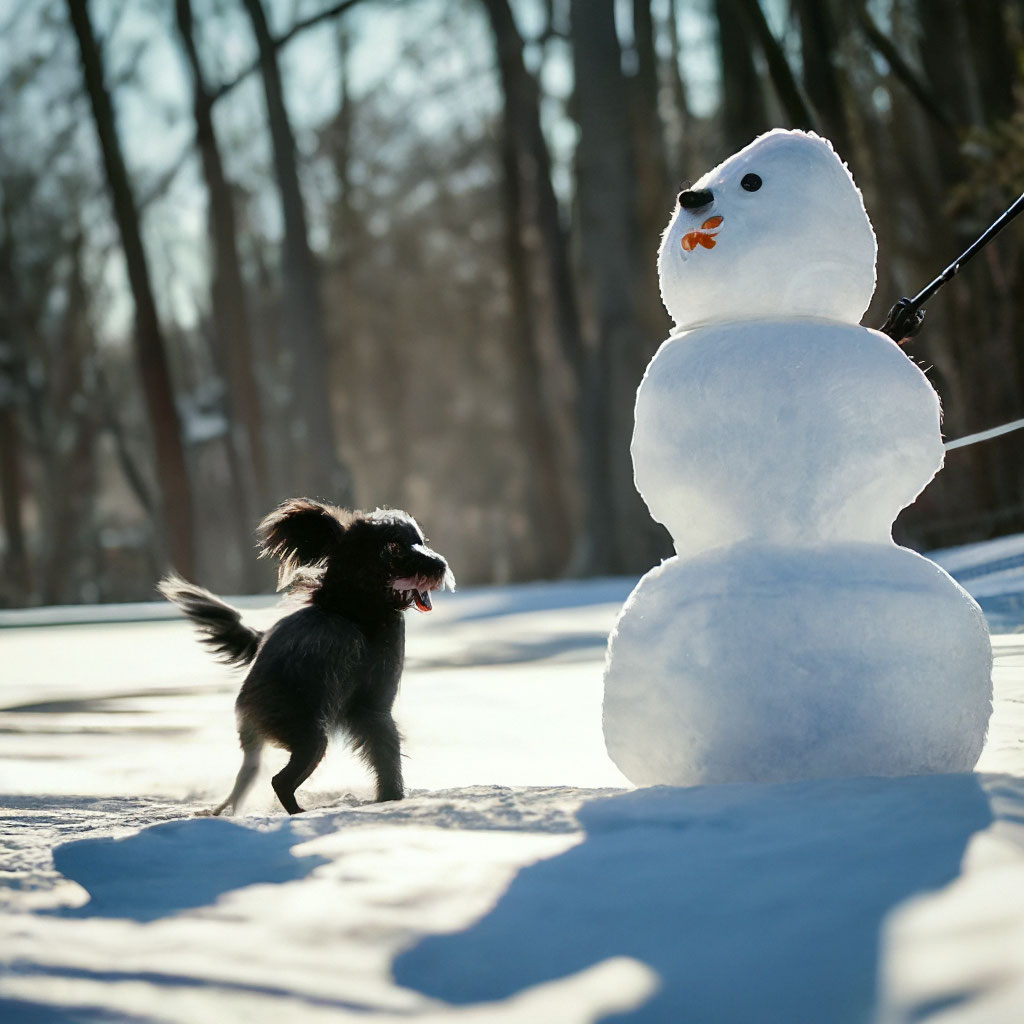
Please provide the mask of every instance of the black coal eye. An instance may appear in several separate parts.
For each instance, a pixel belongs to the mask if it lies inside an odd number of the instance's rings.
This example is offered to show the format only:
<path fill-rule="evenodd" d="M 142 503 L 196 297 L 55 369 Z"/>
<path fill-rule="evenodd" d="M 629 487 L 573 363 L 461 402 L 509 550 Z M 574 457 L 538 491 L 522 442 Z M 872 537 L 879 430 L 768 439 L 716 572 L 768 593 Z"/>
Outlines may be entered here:
<path fill-rule="evenodd" d="M 762 180 L 760 176 L 754 173 L 747 173 L 742 179 L 740 183 L 742 188 L 749 192 L 755 192 L 761 188 L 762 184 Z"/>

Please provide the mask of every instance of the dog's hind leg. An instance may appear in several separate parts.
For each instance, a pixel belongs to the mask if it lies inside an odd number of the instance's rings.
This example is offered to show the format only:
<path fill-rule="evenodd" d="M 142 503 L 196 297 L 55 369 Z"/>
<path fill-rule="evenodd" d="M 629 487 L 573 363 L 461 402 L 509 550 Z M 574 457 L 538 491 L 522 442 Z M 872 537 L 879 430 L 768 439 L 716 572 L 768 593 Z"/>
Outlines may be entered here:
<path fill-rule="evenodd" d="M 226 808 L 231 807 L 232 811 L 236 810 L 252 784 L 260 765 L 261 754 L 264 743 L 263 738 L 252 730 L 243 728 L 239 735 L 243 753 L 243 760 L 233 788 L 228 797 L 212 811 L 213 816 L 220 815 Z"/>
<path fill-rule="evenodd" d="M 291 757 L 287 764 L 272 780 L 272 785 L 282 804 L 289 814 L 299 813 L 303 810 L 298 804 L 295 798 L 295 792 L 309 777 L 323 758 L 327 747 L 327 735 L 318 732 L 304 738 L 291 749 Z"/>
<path fill-rule="evenodd" d="M 376 779 L 376 800 L 380 802 L 402 799 L 404 795 L 399 734 L 397 727 L 390 713 L 386 711 L 366 711 L 351 714 L 345 724 L 355 747 L 363 759 L 374 771 Z"/>

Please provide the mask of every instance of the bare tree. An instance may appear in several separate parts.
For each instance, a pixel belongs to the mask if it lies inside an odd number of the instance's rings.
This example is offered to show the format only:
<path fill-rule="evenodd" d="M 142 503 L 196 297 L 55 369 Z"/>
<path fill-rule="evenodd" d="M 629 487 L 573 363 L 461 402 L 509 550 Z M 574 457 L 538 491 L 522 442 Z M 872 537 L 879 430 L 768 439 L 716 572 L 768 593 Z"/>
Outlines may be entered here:
<path fill-rule="evenodd" d="M 78 231 L 70 241 L 69 267 L 64 279 L 65 306 L 52 348 L 46 355 L 47 400 L 46 405 L 48 462 L 40 490 L 39 517 L 44 526 L 41 583 L 41 598 L 44 603 L 69 603 L 80 599 L 84 560 L 86 575 L 94 575 L 97 568 L 91 541 L 96 491 L 96 467 L 95 444 L 99 425 L 92 400 L 94 348 L 89 311 L 89 298 L 83 272 L 83 238 Z"/>
<path fill-rule="evenodd" d="M 666 164 L 670 177 L 678 178 L 684 165 L 684 151 L 691 124 L 691 117 L 686 85 L 682 73 L 683 51 L 678 22 L 678 0 L 668 0 L 666 23 L 669 46 L 669 50 L 665 63 L 673 102 L 672 107 L 675 118 L 674 144 L 666 158 Z"/>
<path fill-rule="evenodd" d="M 604 414 L 598 362 L 584 347 L 577 289 L 568 242 L 552 180 L 551 159 L 540 116 L 540 89 L 525 65 L 523 54 L 524 43 L 507 0 L 484 0 L 496 46 L 503 97 L 504 132 L 516 146 L 516 164 L 532 198 L 532 215 L 549 284 L 556 339 L 576 386 L 576 418 L 582 498 L 582 520 L 578 529 L 570 569 L 574 575 L 601 571 L 609 562 L 608 545 L 611 534 L 608 518 L 606 451 L 602 423 Z"/>
<path fill-rule="evenodd" d="M 523 242 L 525 223 L 517 134 L 518 120 L 506 101 L 501 133 L 501 153 L 505 251 L 511 306 L 511 341 L 509 354 L 513 370 L 513 384 L 520 436 L 532 469 L 528 483 L 530 515 L 538 535 L 539 575 L 558 575 L 565 569 L 570 547 L 571 526 L 562 485 L 563 475 L 557 433 L 546 405 L 542 363 L 538 347 L 527 251 Z"/>
<path fill-rule="evenodd" d="M 641 323 L 651 338 L 663 338 L 671 327 L 661 300 L 654 255 L 658 250 L 662 233 L 672 210 L 677 189 L 669 184 L 664 131 L 661 114 L 659 68 L 655 45 L 655 33 L 650 0 L 633 0 L 633 43 L 636 55 L 636 71 L 629 81 L 630 91 L 635 196 L 640 224 L 640 257 L 638 281 Z"/>
<path fill-rule="evenodd" d="M 768 68 L 768 74 L 790 127 L 808 130 L 817 128 L 817 123 L 783 50 L 781 45 L 772 33 L 759 0 L 734 0 L 751 39 L 756 41 L 761 50 Z"/>
<path fill-rule="evenodd" d="M 282 271 L 284 282 L 284 329 L 287 342 L 293 347 L 295 358 L 292 378 L 296 419 L 304 425 L 303 435 L 296 438 L 295 455 L 298 488 L 312 493 L 326 489 L 334 501 L 352 503 L 353 487 L 349 473 L 339 459 L 333 424 L 329 385 L 329 357 L 324 314 L 316 261 L 309 244 L 306 213 L 299 180 L 296 145 L 285 101 L 277 53 L 261 0 L 243 0 L 257 44 L 277 183 L 284 224 Z"/>
<path fill-rule="evenodd" d="M 565 571 L 570 549 L 571 526 L 563 482 L 565 474 L 556 430 L 546 403 L 541 354 L 538 349 L 535 301 L 531 295 L 528 256 L 523 241 L 526 218 L 523 193 L 524 180 L 547 192 L 551 187 L 546 144 L 540 134 L 537 85 L 525 68 L 522 57 L 522 43 L 507 0 L 483 0 L 496 42 L 503 96 L 501 137 L 503 210 L 505 221 L 505 254 L 512 310 L 512 339 L 510 349 L 520 430 L 530 464 L 536 469 L 531 485 L 531 518 L 537 523 L 541 561 L 540 574 L 551 575 Z M 536 181 L 543 165 L 549 178 L 543 184 Z M 568 345 L 578 346 L 578 327 Z M 545 149 L 541 156 L 536 152 L 539 142 Z M 557 217 L 557 204 L 547 214 Z"/>
<path fill-rule="evenodd" d="M 580 133 L 577 154 L 577 189 L 581 260 L 589 288 L 597 351 L 596 370 L 588 384 L 591 398 L 597 397 L 602 416 L 602 434 L 595 430 L 585 443 L 600 446 L 607 461 L 607 554 L 596 563 L 605 571 L 635 571 L 649 566 L 665 549 L 664 533 L 652 521 L 635 490 L 629 451 L 636 389 L 647 361 L 661 338 L 646 338 L 641 327 L 639 219 L 634 188 L 634 169 L 626 88 L 621 69 L 621 50 L 615 27 L 613 0 L 573 0 L 571 7 L 576 106 Z"/>
<path fill-rule="evenodd" d="M 0 228 L 0 298 L 0 376 L 0 501 L 6 546 L 5 574 L 13 592 L 25 599 L 31 597 L 33 584 L 24 519 L 25 472 L 24 467 L 25 445 L 17 408 L 23 379 L 13 339 L 15 334 L 14 309 L 16 302 L 17 281 L 13 264 L 10 209 L 11 201 L 6 187 L 0 187 Z"/>
<path fill-rule="evenodd" d="M 212 257 L 211 303 L 215 349 L 220 355 L 228 383 L 231 418 L 230 437 L 232 468 L 240 490 L 236 502 L 241 516 L 240 539 L 251 541 L 251 532 L 261 509 L 272 501 L 264 438 L 262 405 L 256 380 L 246 290 L 243 282 L 232 191 L 226 175 L 212 116 L 212 95 L 203 73 L 194 36 L 191 0 L 175 0 L 176 21 L 192 82 L 195 137 L 207 193 L 207 227 Z M 247 556 L 243 562 L 250 567 L 254 562 Z"/>
<path fill-rule="evenodd" d="M 32 582 L 23 515 L 24 472 L 23 467 L 23 443 L 15 405 L 15 386 L 5 352 L 0 349 L 0 506 L 6 544 L 5 575 L 13 591 L 24 598 L 31 594 Z"/>
<path fill-rule="evenodd" d="M 812 99 L 823 129 L 829 138 L 834 142 L 838 152 L 846 159 L 851 151 L 850 133 L 840 76 L 836 66 L 836 59 L 839 47 L 839 34 L 833 4 L 824 0 L 796 0 L 795 8 L 799 20 L 804 88 Z"/>
<path fill-rule="evenodd" d="M 659 95 L 660 91 L 659 70 L 655 44 L 654 24 L 651 11 L 651 0 L 632 0 L 634 46 L 636 57 L 636 68 L 631 84 L 637 176 L 637 188 L 639 192 L 646 240 L 655 242 L 662 228 L 669 190 L 664 138 L 661 120 Z"/>
<path fill-rule="evenodd" d="M 136 206 L 117 131 L 114 109 L 105 84 L 102 55 L 89 18 L 87 0 L 67 0 L 68 13 L 78 42 L 84 85 L 89 98 L 106 174 L 106 180 L 121 241 L 134 304 L 136 357 L 153 433 L 159 480 L 163 523 L 173 563 L 180 573 L 191 574 L 194 570 L 193 508 L 190 481 L 185 461 L 178 412 L 175 406 L 163 335 L 157 313 Z"/>
<path fill-rule="evenodd" d="M 764 88 L 754 61 L 754 51 L 749 39 L 749 34 L 741 20 L 739 0 L 715 0 L 714 7 L 717 23 L 719 52 L 722 80 L 722 96 L 720 116 L 725 143 L 728 148 L 737 149 L 747 144 L 768 125 L 767 109 L 764 99 Z"/>

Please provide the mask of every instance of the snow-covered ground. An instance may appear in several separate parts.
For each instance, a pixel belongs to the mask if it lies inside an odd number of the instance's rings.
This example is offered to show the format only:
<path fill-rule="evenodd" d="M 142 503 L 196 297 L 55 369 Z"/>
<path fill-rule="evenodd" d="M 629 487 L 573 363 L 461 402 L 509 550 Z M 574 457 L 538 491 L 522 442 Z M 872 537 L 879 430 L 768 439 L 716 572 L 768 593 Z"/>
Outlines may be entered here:
<path fill-rule="evenodd" d="M 280 1022 L 355 1019 L 560 1024 L 602 1020 L 806 1024 L 853 1021 L 1015 1024 L 1024 1020 L 1024 632 L 1024 537 L 941 553 L 941 559 L 979 597 L 994 629 L 996 702 L 990 737 L 976 774 L 632 791 L 605 754 L 599 724 L 605 636 L 634 581 L 614 580 L 475 590 L 438 599 L 433 615 L 410 617 L 409 662 L 396 712 L 406 736 L 408 800 L 381 808 L 369 803 L 369 781 L 350 753 L 337 746 L 302 792 L 311 811 L 291 820 L 276 806 L 267 780 L 279 764 L 270 757 L 244 816 L 230 819 L 195 816 L 227 793 L 239 763 L 231 710 L 238 677 L 203 654 L 186 624 L 158 605 L 0 614 L 0 849 L 0 1021 Z M 247 602 L 256 623 L 274 616 L 267 602 Z"/>

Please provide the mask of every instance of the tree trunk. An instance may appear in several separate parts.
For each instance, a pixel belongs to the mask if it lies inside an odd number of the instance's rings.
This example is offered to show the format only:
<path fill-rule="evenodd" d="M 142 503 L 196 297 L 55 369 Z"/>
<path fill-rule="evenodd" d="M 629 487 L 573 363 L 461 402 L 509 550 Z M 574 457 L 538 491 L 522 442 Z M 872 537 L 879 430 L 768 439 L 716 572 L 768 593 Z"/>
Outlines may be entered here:
<path fill-rule="evenodd" d="M 150 486 L 143 471 L 132 452 L 124 427 L 118 417 L 117 403 L 102 367 L 97 366 L 96 379 L 96 389 L 100 426 L 109 433 L 112 440 L 117 461 L 125 482 L 137 501 L 140 508 L 154 518 L 157 514 L 155 503 Z"/>
<path fill-rule="evenodd" d="M 346 353 L 344 391 L 338 396 L 343 400 L 335 408 L 334 427 L 343 438 L 360 436 L 363 430 L 359 411 L 367 364 L 383 357 L 385 365 L 393 369 L 395 363 L 392 353 L 382 351 L 378 338 L 355 323 L 362 299 L 357 282 L 360 259 L 377 244 L 368 234 L 356 197 L 359 187 L 351 170 L 356 160 L 355 125 L 358 101 L 350 86 L 351 48 L 350 34 L 342 24 L 334 32 L 338 74 L 338 103 L 336 113 L 320 132 L 321 146 L 330 159 L 338 193 L 327 211 L 330 227 L 328 255 L 331 271 L 327 316 L 328 329 L 338 349 Z M 396 460 L 394 468 L 404 477 L 408 467 L 399 467 Z M 362 395 L 367 405 L 378 396 Z M 369 454 L 364 444 L 360 454 L 364 460 Z M 404 449 L 399 443 L 394 450 L 400 453 Z"/>
<path fill-rule="evenodd" d="M 237 486 L 238 531 L 245 567 L 245 584 L 249 589 L 259 580 L 251 554 L 255 524 L 272 501 L 264 438 L 262 405 L 253 369 L 254 361 L 245 287 L 242 277 L 232 190 L 226 177 L 212 117 L 211 94 L 204 79 L 195 42 L 191 0 L 176 0 L 176 22 L 191 74 L 196 142 L 207 192 L 207 229 L 213 259 L 211 301 L 216 348 L 227 379 L 231 425 L 229 458 Z"/>
<path fill-rule="evenodd" d="M 586 355 L 580 318 L 576 284 L 569 252 L 569 244 L 552 182 L 551 157 L 541 123 L 539 89 L 535 79 L 526 69 L 523 58 L 523 41 L 516 26 L 507 0 L 484 0 L 498 49 L 498 63 L 507 105 L 514 113 L 516 124 L 515 138 L 523 145 L 518 157 L 524 177 L 532 186 L 535 217 L 550 281 L 555 314 L 556 334 L 564 357 L 577 381 L 582 380 Z"/>
<path fill-rule="evenodd" d="M 606 455 L 602 429 L 603 402 L 599 399 L 597 366 L 584 346 L 576 284 L 569 252 L 569 245 L 552 182 L 550 152 L 541 126 L 538 85 L 523 63 L 523 43 L 507 0 L 483 0 L 495 39 L 506 114 L 514 120 L 513 135 L 518 145 L 518 163 L 522 180 L 529 183 L 533 203 L 532 214 L 536 225 L 548 280 L 559 347 L 576 383 L 576 417 L 582 497 L 582 515 L 569 570 L 573 575 L 588 575 L 607 570 L 611 555 L 606 547 L 612 532 L 608 522 Z"/>
<path fill-rule="evenodd" d="M 848 162 L 851 158 L 851 142 L 842 89 L 834 63 L 840 42 L 831 5 L 827 0 L 797 0 L 796 9 L 799 20 L 804 85 L 808 96 L 818 114 L 823 129 L 835 146 L 838 153 Z"/>
<path fill-rule="evenodd" d="M 338 458 L 330 399 L 330 372 L 324 313 L 316 263 L 309 245 L 306 214 L 299 181 L 296 146 L 287 110 L 276 50 L 261 0 L 243 0 L 257 43 L 276 177 L 284 224 L 282 266 L 284 285 L 284 326 L 286 339 L 295 353 L 292 376 L 297 420 L 301 419 L 304 435 L 296 438 L 295 464 L 298 489 L 307 493 L 326 493 L 335 501 L 350 505 L 354 497 L 350 474 Z"/>
<path fill-rule="evenodd" d="M 734 150 L 746 145 L 768 127 L 768 116 L 764 98 L 764 88 L 755 65 L 748 31 L 740 19 L 739 0 L 715 0 L 714 6 L 717 21 L 722 85 L 721 118 L 724 140 L 728 149 Z"/>
<path fill-rule="evenodd" d="M 0 586 L 0 600 L 9 596 L 18 604 L 28 604 L 34 600 L 32 572 L 24 522 L 24 496 L 25 484 L 23 462 L 25 446 L 18 410 L 19 387 L 26 376 L 18 348 L 25 344 L 17 310 L 19 303 L 13 250 L 12 199 L 7 188 L 0 190 L 0 298 L 0 337 L 6 343 L 0 343 L 0 510 L 6 542 L 6 557 L 2 563 L 8 587 Z"/>
<path fill-rule="evenodd" d="M 637 128 L 636 137 L 637 141 L 638 171 L 646 180 L 640 181 L 645 190 L 641 197 L 644 208 L 653 205 L 657 207 L 659 217 L 671 204 L 664 194 L 668 191 L 664 140 L 661 121 L 659 98 L 660 90 L 657 57 L 655 49 L 654 26 L 651 11 L 651 0 L 632 0 L 634 38 L 637 66 L 633 81 L 634 112 Z"/>
<path fill-rule="evenodd" d="M 191 487 L 184 455 L 180 423 L 174 400 L 164 340 L 158 318 L 135 202 L 116 129 L 113 106 L 105 85 L 102 56 L 90 22 L 86 0 L 67 0 L 68 13 L 78 41 L 85 88 L 89 97 L 106 174 L 107 183 L 120 236 L 135 309 L 135 351 L 153 433 L 160 488 L 163 530 L 169 541 L 169 553 L 176 570 L 187 575 L 194 573 L 194 542 Z"/>
<path fill-rule="evenodd" d="M 678 23 L 677 0 L 668 0 L 667 23 L 670 50 L 667 60 L 668 75 L 676 118 L 672 133 L 673 143 L 669 148 L 670 156 L 666 161 L 668 172 L 675 185 L 680 184 L 686 162 L 684 154 L 691 121 L 689 110 L 687 91 L 681 70 L 683 55 Z"/>
<path fill-rule="evenodd" d="M 632 572 L 648 568 L 666 549 L 663 531 L 654 525 L 634 486 L 630 452 L 635 394 L 646 364 L 660 338 L 647 339 L 640 327 L 639 221 L 635 204 L 634 167 L 625 84 L 621 70 L 621 52 L 615 28 L 613 0 L 573 0 L 570 9 L 576 100 L 580 134 L 577 155 L 581 256 L 594 312 L 597 360 L 593 379 L 588 382 L 589 397 L 599 396 L 600 435 L 597 422 L 592 422 L 588 443 L 602 446 L 607 464 L 608 557 L 603 571 Z"/>
<path fill-rule="evenodd" d="M 1016 64 L 1017 56 L 1013 43 L 1010 20 L 1005 4 L 983 3 L 970 5 L 970 16 L 966 19 L 968 33 L 974 53 L 973 69 L 977 79 L 978 103 L 983 117 L 990 124 L 1007 119 L 1013 114 L 1015 107 L 1015 89 L 1018 79 Z"/>
<path fill-rule="evenodd" d="M 813 130 L 817 128 L 816 120 L 790 67 L 784 51 L 772 33 L 760 4 L 759 0 L 735 0 L 751 39 L 756 40 L 766 60 L 769 75 L 782 108 L 791 128 Z"/>
<path fill-rule="evenodd" d="M 640 221 L 640 261 L 638 266 L 639 308 L 640 322 L 645 332 L 653 339 L 664 338 L 672 327 L 661 301 L 655 255 L 659 249 L 661 236 L 672 213 L 678 189 L 669 185 L 666 165 L 664 133 L 659 105 L 660 88 L 650 0 L 633 0 L 634 43 L 637 57 L 637 71 L 631 82 L 634 168 L 634 187 Z"/>
<path fill-rule="evenodd" d="M 6 544 L 5 574 L 17 601 L 28 603 L 31 599 L 31 582 L 29 558 L 22 515 L 22 470 L 21 461 L 22 449 L 19 427 L 15 410 L 12 404 L 2 404 L 0 408 L 0 501 Z"/>
<path fill-rule="evenodd" d="M 538 350 L 527 255 L 523 241 L 524 221 L 515 116 L 506 103 L 501 138 L 505 256 L 511 307 L 511 342 L 509 353 L 513 371 L 513 391 L 520 445 L 526 456 L 529 517 L 539 560 L 530 575 L 551 577 L 565 571 L 570 545 L 571 527 L 564 494 L 557 436 L 544 396 L 543 370 Z"/>
<path fill-rule="evenodd" d="M 66 302 L 47 375 L 47 398 L 49 427 L 44 443 L 47 449 L 39 514 L 44 556 L 40 561 L 40 587 L 43 604 L 77 603 L 82 598 L 82 562 L 95 530 L 94 515 L 97 479 L 95 454 L 96 420 L 95 400 L 91 393 L 89 367 L 94 358 L 93 341 L 89 327 L 89 298 L 83 271 L 83 240 L 80 232 L 71 242 L 65 288 Z"/>

